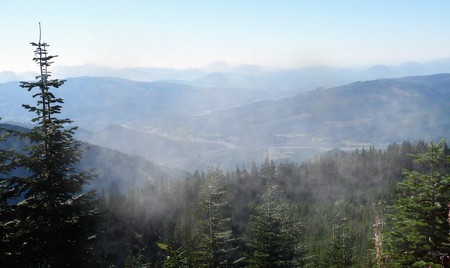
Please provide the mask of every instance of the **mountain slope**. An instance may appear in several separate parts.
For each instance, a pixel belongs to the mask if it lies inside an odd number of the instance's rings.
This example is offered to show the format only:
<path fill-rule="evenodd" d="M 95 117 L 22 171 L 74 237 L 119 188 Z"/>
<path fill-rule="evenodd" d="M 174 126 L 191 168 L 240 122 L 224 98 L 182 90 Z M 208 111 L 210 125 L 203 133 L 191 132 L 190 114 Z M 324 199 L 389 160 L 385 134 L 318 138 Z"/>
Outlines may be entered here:
<path fill-rule="evenodd" d="M 450 111 L 450 74 L 441 74 L 430 76 L 400 78 L 402 79 L 385 79 L 363 82 L 357 82 L 339 87 L 327 89 L 319 89 L 278 101 L 268 101 L 258 102 L 235 109 L 221 111 L 195 119 L 203 122 L 204 127 L 210 130 L 220 128 L 215 122 L 232 127 L 227 129 L 228 135 L 253 136 L 256 132 L 268 138 L 283 134 L 291 134 L 315 136 L 334 141 L 339 141 L 345 139 L 370 142 L 388 142 L 394 140 L 445 137 L 450 129 L 450 120 L 447 115 Z"/>
<path fill-rule="evenodd" d="M 118 190 L 124 192 L 128 190 L 147 185 L 168 183 L 171 180 L 181 177 L 182 173 L 180 170 L 171 169 L 161 165 L 156 164 L 138 156 L 133 156 L 117 151 L 90 144 L 81 143 L 86 149 L 82 159 L 75 167 L 80 170 L 88 170 L 92 169 L 94 173 L 98 175 L 96 179 L 87 188 L 94 188 L 99 190 L 112 191 Z M 0 149 L 14 149 L 19 151 L 25 146 L 24 142 L 16 139 L 11 139 L 0 142 Z M 0 128 L 9 129 L 13 129 L 19 131 L 27 131 L 26 128 L 8 124 L 0 124 Z"/>
<path fill-rule="evenodd" d="M 141 124 L 141 122 L 151 123 L 170 119 L 176 116 L 202 113 L 206 111 L 236 106 L 253 101 L 255 97 L 266 92 L 258 89 L 244 89 L 233 87 L 191 86 L 181 82 L 168 81 L 142 82 L 110 77 L 77 77 L 68 79 L 62 88 L 55 89 L 55 95 L 64 99 L 63 116 L 67 116 L 76 122 L 79 127 L 100 129 L 111 124 Z M 29 92 L 19 87 L 19 82 L 10 82 L 8 83 L 0 83 L 0 115 L 4 120 L 20 122 L 29 122 L 31 115 L 21 108 L 22 104 L 34 103 Z"/>
<path fill-rule="evenodd" d="M 189 136 L 171 136 L 134 130 L 118 125 L 114 125 L 95 132 L 81 132 L 76 137 L 81 140 L 107 147 L 124 152 L 128 154 L 137 155 L 158 163 L 162 163 L 167 166 L 174 167 L 184 167 L 186 162 L 194 163 L 197 155 L 208 152 L 215 152 L 227 149 L 227 144 L 223 142 L 190 138 Z"/>
<path fill-rule="evenodd" d="M 181 177 L 182 171 L 172 169 L 164 166 L 156 164 L 141 157 L 130 155 L 117 151 L 102 147 L 93 145 L 89 145 L 89 149 L 85 153 L 83 158 L 80 162 L 78 167 L 81 170 L 93 169 L 98 176 L 90 187 L 112 191 L 118 189 L 124 193 L 128 189 L 135 189 L 157 184 L 165 184 L 173 180 Z"/>
<path fill-rule="evenodd" d="M 268 154 L 273 159 L 285 159 L 300 161 L 332 148 L 348 149 L 409 140 L 437 140 L 450 137 L 450 74 L 434 75 L 364 81 L 327 89 L 321 88 L 283 99 L 256 101 L 244 105 L 248 92 L 237 93 L 238 91 L 227 92 L 225 97 L 215 96 L 216 90 L 169 83 L 147 83 L 111 78 L 79 78 L 67 81 L 67 113 L 74 116 L 77 124 L 88 129 L 80 133 L 78 138 L 87 142 L 111 148 L 169 166 L 192 170 L 205 168 L 210 165 L 222 165 L 228 167 L 244 163 L 248 165 L 254 160 L 261 161 Z M 265 95 L 261 94 L 252 98 L 264 99 Z M 235 103 L 234 107 L 226 108 L 227 103 Z M 1 105 L 9 105 L 8 101 L 0 101 Z M 11 98 L 17 97 L 14 93 Z"/>

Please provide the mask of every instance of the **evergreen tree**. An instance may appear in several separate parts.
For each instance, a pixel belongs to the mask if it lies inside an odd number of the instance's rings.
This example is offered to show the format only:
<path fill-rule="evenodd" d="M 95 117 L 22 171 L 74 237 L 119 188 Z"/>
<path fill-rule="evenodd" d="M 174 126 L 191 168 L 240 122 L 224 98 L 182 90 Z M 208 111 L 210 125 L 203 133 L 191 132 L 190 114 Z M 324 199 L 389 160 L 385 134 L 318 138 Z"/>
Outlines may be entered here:
<path fill-rule="evenodd" d="M 169 250 L 169 253 L 167 257 L 164 261 L 163 266 L 165 268 L 187 268 L 191 267 L 189 264 L 189 260 L 188 253 L 182 248 L 180 248 L 176 250 Z"/>
<path fill-rule="evenodd" d="M 330 255 L 332 261 L 329 267 L 351 267 L 353 264 L 352 258 L 353 256 L 353 243 L 349 226 L 348 218 L 342 213 L 344 212 L 340 212 L 333 216 L 332 225 Z"/>
<path fill-rule="evenodd" d="M 37 98 L 37 105 L 22 105 L 31 112 L 36 113 L 36 117 L 32 121 L 37 124 L 30 131 L 13 133 L 25 141 L 26 145 L 24 152 L 18 152 L 15 156 L 15 170 L 22 170 L 21 176 L 13 176 L 14 171 L 10 172 L 8 176 L 2 177 L 1 184 L 2 206 L 7 206 L 9 211 L 14 212 L 14 219 L 1 217 L 2 226 L 7 226 L 7 234 L 2 236 L 2 242 L 6 241 L 10 247 L 3 253 L 1 261 L 3 267 L 44 267 L 77 267 L 86 266 L 89 261 L 91 250 L 91 243 L 95 235 L 95 229 L 98 213 L 95 204 L 95 191 L 83 192 L 83 186 L 95 177 L 90 171 L 80 172 L 75 170 L 74 165 L 81 159 L 83 151 L 80 144 L 72 138 L 76 127 L 65 128 L 72 121 L 68 119 L 60 119 L 56 117 L 61 111 L 63 100 L 55 96 L 53 91 L 63 85 L 65 81 L 57 79 L 50 79 L 50 73 L 46 69 L 52 64 L 51 60 L 57 56 L 49 56 L 47 52 L 48 43 L 37 43 L 30 43 L 36 48 L 34 60 L 40 67 L 40 75 L 36 76 L 37 82 L 21 82 L 21 86 L 31 92 L 37 90 L 33 94 L 33 98 Z"/>
<path fill-rule="evenodd" d="M 250 260 L 252 267 L 270 268 L 275 267 L 302 267 L 304 264 L 304 254 L 302 245 L 299 240 L 302 232 L 302 227 L 299 222 L 297 214 L 288 216 L 286 213 L 289 209 L 287 205 L 276 199 L 277 186 L 270 186 L 263 195 L 261 204 L 255 208 L 255 212 L 250 219 L 250 225 L 251 237 L 250 246 L 252 253 Z"/>
<path fill-rule="evenodd" d="M 267 158 L 261 167 L 261 176 L 266 188 L 265 192 L 262 196 L 261 204 L 255 208 L 255 212 L 250 218 L 250 229 L 252 238 L 250 242 L 250 246 L 252 253 L 250 260 L 252 267 L 270 268 L 275 267 L 299 267 L 303 266 L 304 255 L 302 246 L 299 241 L 301 232 L 301 226 L 296 215 L 286 215 L 289 209 L 287 204 L 276 198 L 279 191 L 279 186 L 275 183 L 276 177 L 275 163 Z"/>
<path fill-rule="evenodd" d="M 414 266 L 419 267 L 435 264 L 440 264 L 450 268 L 449 261 L 446 254 L 450 251 L 448 240 L 449 226 L 447 221 L 448 217 L 448 205 L 450 198 L 450 185 L 449 166 L 450 160 L 446 152 L 445 140 L 438 144 L 430 143 L 428 152 L 417 154 L 415 162 L 428 167 L 428 172 L 423 172 L 404 170 L 404 180 L 397 185 L 398 193 L 391 206 L 389 226 L 386 240 L 387 244 L 388 256 L 397 266 L 408 267 Z"/>
<path fill-rule="evenodd" d="M 280 241 L 282 229 L 282 221 L 280 215 L 273 197 L 273 192 L 275 189 L 271 188 L 264 194 L 262 204 L 256 208 L 256 213 L 251 216 L 250 225 L 251 231 L 253 238 L 250 244 L 252 251 L 252 256 L 250 260 L 251 264 L 257 267 L 283 267 L 283 264 L 279 262 L 282 258 L 283 252 L 282 246 L 284 241 Z"/>
<path fill-rule="evenodd" d="M 214 168 L 209 171 L 207 175 L 206 181 L 200 193 L 200 207 L 199 211 L 201 215 L 201 219 L 199 227 L 199 235 L 200 235 L 198 252 L 199 258 L 198 266 L 202 267 L 230 267 L 232 262 L 228 257 L 232 252 L 231 244 L 232 240 L 231 223 L 231 219 L 229 216 L 229 203 L 226 197 L 226 192 L 220 184 L 220 180 L 223 175 L 221 170 Z"/>
<path fill-rule="evenodd" d="M 5 191 L 5 183 L 8 177 L 10 172 L 14 169 L 14 152 L 6 150 L 0 149 L 0 217 L 0 264 L 8 257 L 9 248 L 11 248 L 11 243 L 10 239 L 11 227 L 14 223 L 14 211 L 8 203 L 8 199 L 18 196 L 17 190 L 12 189 L 9 191 Z M 4 142 L 7 135 L 7 130 L 0 127 L 0 142 Z"/>

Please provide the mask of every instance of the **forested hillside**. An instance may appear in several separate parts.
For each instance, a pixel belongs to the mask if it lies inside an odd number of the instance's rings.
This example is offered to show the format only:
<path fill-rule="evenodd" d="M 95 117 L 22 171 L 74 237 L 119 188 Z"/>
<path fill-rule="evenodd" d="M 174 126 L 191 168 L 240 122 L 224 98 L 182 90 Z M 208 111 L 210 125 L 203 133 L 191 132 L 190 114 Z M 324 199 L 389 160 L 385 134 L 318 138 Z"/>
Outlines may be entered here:
<path fill-rule="evenodd" d="M 192 170 L 203 167 L 180 177 L 181 172 L 149 161 L 141 157 L 86 144 L 74 138 L 79 129 L 62 112 L 64 102 L 57 93 L 67 80 L 53 79 L 47 69 L 53 62 L 47 51 L 48 43 L 31 43 L 40 72 L 35 82 L 21 82 L 20 85 L 34 103 L 21 105 L 32 114 L 30 129 L 6 124 L 0 125 L 0 267 L 218 267 L 253 267 L 257 268 L 292 267 L 393 267 L 450 268 L 450 151 L 445 139 L 450 126 L 447 112 L 449 107 L 448 74 L 362 82 L 330 89 L 320 89 L 277 101 L 261 101 L 215 112 L 150 120 L 146 111 L 134 123 L 154 122 L 137 130 L 122 126 L 109 127 L 95 136 L 87 129 L 79 136 L 109 137 L 116 146 L 127 148 L 127 142 L 134 142 L 139 154 L 161 155 L 160 161 L 174 157 Z M 147 89 L 148 83 L 137 90 L 147 96 L 161 92 L 164 103 L 152 102 L 159 110 L 179 93 Z M 291 161 L 299 148 L 322 151 L 305 161 Z M 132 93 L 118 90 L 119 103 L 138 114 L 140 108 L 120 98 L 128 99 Z M 107 108 L 97 107 L 90 113 L 109 116 Z M 333 144 L 348 145 L 346 150 L 330 149 Z M 134 115 L 118 112 L 122 120 L 129 120 Z M 367 146 L 367 142 L 383 142 L 383 147 Z M 137 98 L 135 102 L 145 106 L 147 98 Z M 251 158 L 262 153 L 266 154 L 263 161 Z M 183 111 L 196 111 L 196 107 L 184 107 Z M 230 159 L 238 164 L 229 169 Z M 397 139 L 407 140 L 400 143 L 388 142 Z M 114 80 L 121 85 L 131 82 Z M 192 90 L 190 86 L 178 86 L 183 89 Z"/>
<path fill-rule="evenodd" d="M 347 153 L 338 151 L 301 164 L 285 162 L 277 165 L 268 159 L 260 166 L 243 167 L 239 166 L 232 170 L 222 170 L 212 167 L 205 173 L 196 172 L 182 181 L 163 186 L 149 185 L 124 195 L 112 193 L 104 197 L 104 205 L 110 213 L 106 225 L 107 232 L 103 235 L 100 244 L 104 259 L 99 261 L 117 265 L 142 264 L 163 265 L 167 267 L 410 267 L 415 263 L 430 263 L 443 264 L 448 268 L 448 234 L 431 242 L 427 239 L 416 242 L 418 246 L 429 250 L 420 252 L 408 251 L 407 245 L 399 244 L 393 227 L 401 223 L 399 214 L 392 212 L 405 194 L 402 189 L 408 184 L 406 170 L 423 175 L 440 170 L 442 177 L 430 191 L 444 199 L 450 197 L 449 187 L 450 181 L 448 162 L 415 162 L 416 156 L 450 157 L 446 144 L 404 143 L 391 145 L 384 151 L 372 147 Z M 438 210 L 435 215 L 444 225 L 444 230 L 449 231 L 446 203 L 430 204 Z M 424 200 L 415 202 L 410 209 L 410 227 L 427 223 L 427 219 L 414 216 L 418 205 L 428 203 Z M 420 232 L 405 233 L 410 241 L 428 233 L 425 228 Z M 420 195 L 421 190 L 417 189 L 411 195 Z M 441 151 L 433 156 L 431 149 Z M 401 260 L 406 255 L 408 261 Z"/>
<path fill-rule="evenodd" d="M 179 170 L 169 168 L 149 161 L 141 157 L 129 155 L 121 152 L 86 143 L 81 143 L 84 150 L 83 157 L 75 166 L 78 171 L 95 169 L 96 179 L 86 186 L 86 188 L 109 192 L 118 188 L 124 194 L 130 189 L 138 188 L 150 182 L 159 183 L 178 179 L 186 172 Z M 16 138 L 13 138 L 0 142 L 0 150 L 13 150 L 20 152 L 26 150 L 27 142 Z M 9 124 L 0 123 L 0 134 L 5 136 L 6 132 L 1 130 L 11 130 L 25 132 L 29 132 L 30 129 Z M 22 170 L 16 175 L 22 175 L 27 174 Z"/>
<path fill-rule="evenodd" d="M 98 267 L 410 267 L 415 263 L 417 267 L 439 266 L 449 267 L 447 255 L 449 238 L 447 233 L 450 228 L 446 203 L 450 197 L 449 149 L 445 143 L 405 142 L 390 145 L 385 150 L 371 147 L 349 152 L 334 150 L 303 163 L 282 162 L 278 164 L 268 158 L 260 165 L 254 163 L 250 166 L 239 165 L 228 171 L 213 166 L 205 172 L 199 171 L 179 180 L 170 180 L 162 175 L 160 180 L 142 180 L 137 184 L 127 184 L 127 192 L 120 183 L 114 187 L 107 183 L 115 177 L 129 178 L 118 182 L 125 183 L 137 175 L 112 172 L 119 167 L 115 158 L 95 159 L 96 154 L 103 153 L 95 147 L 85 155 L 93 168 L 101 162 L 99 171 L 111 170 L 110 177 L 103 173 L 99 182 L 93 182 L 97 189 L 98 208 L 102 213 L 98 223 L 96 239 L 92 248 L 93 258 L 89 260 L 90 265 Z M 18 150 L 17 141 L 1 141 L 2 146 Z M 429 224 L 439 227 L 434 235 L 429 234 Z M 418 197 L 405 211 L 406 199 Z M 430 203 L 421 195 L 436 196 L 434 203 Z M 402 241 L 416 241 L 413 249 Z M 139 169 L 145 170 L 148 165 L 144 161 Z M 435 219 L 427 217 L 431 208 Z M 139 163 L 130 159 L 131 168 Z M 422 204 L 424 211 L 419 210 L 418 204 Z M 114 168 L 106 163 L 116 163 Z"/>

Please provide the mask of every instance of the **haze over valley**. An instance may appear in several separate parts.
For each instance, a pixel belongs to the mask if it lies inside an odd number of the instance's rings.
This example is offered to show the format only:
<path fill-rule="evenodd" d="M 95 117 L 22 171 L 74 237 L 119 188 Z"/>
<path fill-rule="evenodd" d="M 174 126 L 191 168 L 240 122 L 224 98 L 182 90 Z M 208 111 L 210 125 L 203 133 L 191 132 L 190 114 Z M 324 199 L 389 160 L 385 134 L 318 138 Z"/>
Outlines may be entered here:
<path fill-rule="evenodd" d="M 63 115 L 72 119 L 81 128 L 76 137 L 87 142 L 145 158 L 156 163 L 192 171 L 213 166 L 231 167 L 263 161 L 266 155 L 277 161 L 304 161 L 332 149 L 349 150 L 371 146 L 383 149 L 388 143 L 445 138 L 448 127 L 444 74 L 450 73 L 450 39 L 444 34 L 450 22 L 446 13 L 448 3 L 442 2 L 432 5 L 402 1 L 394 4 L 389 2 L 341 4 L 326 0 L 315 3 L 289 1 L 283 4 L 226 2 L 213 4 L 200 1 L 192 5 L 179 1 L 160 3 L 140 2 L 135 4 L 117 3 L 106 9 L 100 2 L 93 3 L 82 0 L 79 4 L 71 3 L 44 6 L 38 5 L 40 12 L 15 12 L 21 8 L 17 3 L 8 3 L 4 10 L 11 10 L 3 18 L 5 26 L 10 24 L 9 17 L 16 22 L 15 27 L 2 28 L 1 36 L 9 36 L 4 46 L 0 68 L 0 115 L 5 123 L 28 124 L 32 116 L 21 108 L 22 104 L 32 102 L 31 96 L 17 88 L 19 81 L 29 81 L 36 76 L 35 66 L 26 53 L 30 40 L 38 38 L 48 39 L 54 54 L 59 55 L 51 69 L 52 76 L 68 81 L 57 93 L 65 101 Z M 37 36 L 37 15 L 52 13 L 42 21 L 43 31 Z M 61 38 L 62 34 L 75 38 Z"/>
<path fill-rule="evenodd" d="M 0 54 L 0 267 L 117 267 L 302 268 L 393 267 L 450 268 L 450 34 L 450 0 L 309 1 L 179 1 L 30 0 L 3 2 L 0 17 L 2 44 Z"/>
<path fill-rule="evenodd" d="M 306 90 L 306 86 L 300 86 L 307 71 L 292 71 L 263 72 L 258 70 L 251 74 L 240 73 L 239 81 L 259 81 L 252 87 L 250 82 L 239 86 L 235 74 L 216 72 L 196 80 L 161 80 L 150 82 L 143 82 L 111 77 L 83 77 L 69 78 L 64 88 L 57 92 L 66 102 L 64 114 L 74 120 L 81 128 L 76 137 L 87 142 L 142 157 L 159 164 L 190 171 L 201 170 L 209 166 L 220 166 L 228 168 L 243 164 L 250 165 L 253 161 L 260 162 L 267 156 L 278 161 L 304 161 L 332 149 L 348 150 L 372 146 L 383 148 L 386 144 L 408 140 L 434 140 L 446 137 L 450 126 L 447 116 L 450 100 L 448 86 L 450 75 L 444 74 L 360 81 L 329 88 L 318 87 L 323 80 L 318 69 L 315 76 L 308 76 L 307 85 L 314 84 L 314 89 Z M 30 101 L 30 96 L 17 89 L 18 82 L 0 83 L 0 92 L 4 97 L 0 107 L 4 122 L 28 123 L 30 118 L 29 114 L 17 107 Z M 290 80 L 280 79 L 280 87 L 275 82 L 277 77 L 291 76 Z"/>

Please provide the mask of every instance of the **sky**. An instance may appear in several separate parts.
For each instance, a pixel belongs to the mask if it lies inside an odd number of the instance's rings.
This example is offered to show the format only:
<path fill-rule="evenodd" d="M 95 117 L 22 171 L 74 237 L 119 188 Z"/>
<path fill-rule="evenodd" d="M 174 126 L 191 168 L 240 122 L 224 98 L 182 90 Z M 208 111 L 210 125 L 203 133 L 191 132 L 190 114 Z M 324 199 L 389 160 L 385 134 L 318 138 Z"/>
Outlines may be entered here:
<path fill-rule="evenodd" d="M 28 43 L 39 41 L 39 21 L 42 26 L 42 41 L 50 44 L 49 53 L 59 55 L 54 65 L 71 66 L 90 64 L 114 68 L 129 67 L 140 67 L 201 68 L 213 62 L 222 61 L 233 65 L 252 64 L 282 68 L 299 68 L 312 65 L 343 66 L 369 66 L 379 64 L 393 65 L 411 61 L 421 62 L 450 57 L 450 1 L 384 0 L 370 1 L 348 0 L 271 0 L 216 0 L 163 0 L 158 1 L 146 0 L 109 1 L 97 0 L 59 1 L 54 0 L 17 0 L 2 2 L 0 10 L 0 34 L 1 38 L 0 71 L 26 72 L 37 68 L 33 60 L 33 47 Z"/>

